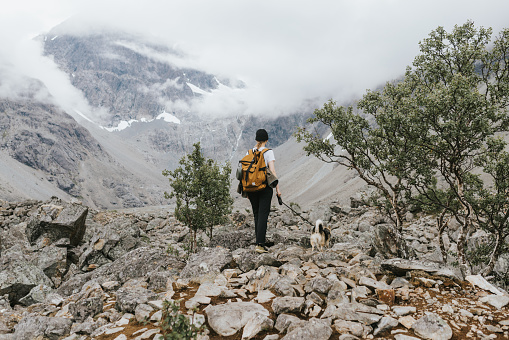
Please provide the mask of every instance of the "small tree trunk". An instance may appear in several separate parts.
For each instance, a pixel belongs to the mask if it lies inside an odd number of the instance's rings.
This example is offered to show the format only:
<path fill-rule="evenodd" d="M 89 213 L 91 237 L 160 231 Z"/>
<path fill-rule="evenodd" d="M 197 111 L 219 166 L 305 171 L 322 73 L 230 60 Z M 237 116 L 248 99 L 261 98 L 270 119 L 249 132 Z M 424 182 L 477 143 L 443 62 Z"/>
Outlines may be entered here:
<path fill-rule="evenodd" d="M 482 270 L 480 274 L 483 276 L 486 276 L 490 274 L 493 270 L 495 265 L 499 258 L 502 246 L 502 242 L 503 238 L 500 229 L 496 234 L 495 246 L 490 256 L 490 259 L 487 266 Z"/>
<path fill-rule="evenodd" d="M 444 210 L 437 219 L 438 235 L 440 251 L 441 251 L 442 259 L 444 264 L 447 263 L 447 251 L 446 251 L 444 242 L 443 238 L 443 234 L 446 229 L 448 225 L 448 221 L 444 223 L 445 213 L 446 215 L 446 210 Z"/>
<path fill-rule="evenodd" d="M 456 172 L 456 178 L 458 197 L 461 204 L 465 212 L 463 223 L 461 223 L 460 229 L 457 241 L 458 255 L 458 259 L 463 276 L 471 275 L 471 270 L 466 259 L 466 243 L 468 230 L 471 224 L 471 219 L 470 215 L 472 211 L 472 207 L 470 205 L 465 199 L 463 182 L 460 177 Z"/>
<path fill-rule="evenodd" d="M 470 219 L 468 216 L 461 225 L 460 230 L 457 241 L 458 256 L 458 260 L 460 265 L 460 269 L 463 275 L 468 276 L 466 275 L 471 275 L 471 271 L 470 267 L 467 262 L 466 257 L 466 242 L 468 230 L 470 223 Z"/>

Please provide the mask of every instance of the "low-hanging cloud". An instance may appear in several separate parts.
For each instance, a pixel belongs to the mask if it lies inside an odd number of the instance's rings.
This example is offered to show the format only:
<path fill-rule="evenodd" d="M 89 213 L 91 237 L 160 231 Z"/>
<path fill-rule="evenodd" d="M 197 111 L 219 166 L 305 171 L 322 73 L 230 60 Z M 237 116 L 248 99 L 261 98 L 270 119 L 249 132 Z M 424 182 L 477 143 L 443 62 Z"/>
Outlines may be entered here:
<path fill-rule="evenodd" d="M 149 42 L 166 45 L 173 50 L 182 52 L 181 56 L 164 62 L 186 65 L 215 75 L 220 79 L 237 79 L 247 85 L 243 88 L 229 88 L 221 86 L 209 94 L 202 95 L 190 106 L 183 103 L 166 102 L 167 107 L 192 110 L 217 115 L 251 113 L 275 115 L 301 111 L 307 102 L 320 104 L 330 98 L 344 103 L 360 96 L 369 88 L 374 88 L 400 76 L 418 53 L 418 42 L 440 25 L 451 31 L 454 25 L 473 20 L 477 26 L 493 27 L 495 36 L 502 28 L 509 26 L 506 14 L 509 10 L 509 2 L 504 0 L 486 0 L 481 6 L 478 1 L 467 0 L 443 1 L 376 0 L 344 1 L 335 0 L 311 1 L 268 1 L 198 0 L 176 1 L 155 0 L 139 1 L 119 0 L 55 1 L 53 5 L 66 4 L 54 20 L 71 16 L 64 28 L 74 34 L 84 34 L 105 29 L 117 29 L 141 36 Z M 11 63 L 19 73 L 42 80 L 56 99 L 69 107 L 79 106 L 81 111 L 91 110 L 80 92 L 72 88 L 68 78 L 47 58 L 41 57 L 41 48 L 23 46 L 20 42 L 27 34 L 20 25 L 14 25 L 15 17 L 1 24 L 0 42 L 8 52 L 0 52 L 0 63 Z M 28 18 L 38 18 L 35 7 L 30 10 L 35 1 L 22 0 Z M 40 19 L 29 25 L 30 33 L 38 28 L 48 30 L 48 20 Z M 9 17 L 9 5 L 4 5 L 0 20 Z M 168 56 L 145 50 L 160 61 Z M 8 23 L 20 31 L 9 37 Z M 23 16 L 18 7 L 16 15 Z"/>

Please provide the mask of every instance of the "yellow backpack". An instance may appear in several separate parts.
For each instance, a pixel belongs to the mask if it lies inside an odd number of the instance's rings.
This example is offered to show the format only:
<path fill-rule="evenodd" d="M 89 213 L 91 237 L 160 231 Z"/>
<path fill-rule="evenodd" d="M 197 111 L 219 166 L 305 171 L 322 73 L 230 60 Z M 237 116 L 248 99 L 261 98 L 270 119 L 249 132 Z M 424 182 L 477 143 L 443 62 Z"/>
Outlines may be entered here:
<path fill-rule="evenodd" d="M 266 148 L 260 151 L 249 149 L 248 154 L 242 158 L 239 162 L 241 164 L 242 172 L 242 176 L 240 180 L 241 182 L 243 192 L 255 192 L 263 189 L 267 186 L 266 163 L 265 165 L 264 153 L 271 149 Z"/>

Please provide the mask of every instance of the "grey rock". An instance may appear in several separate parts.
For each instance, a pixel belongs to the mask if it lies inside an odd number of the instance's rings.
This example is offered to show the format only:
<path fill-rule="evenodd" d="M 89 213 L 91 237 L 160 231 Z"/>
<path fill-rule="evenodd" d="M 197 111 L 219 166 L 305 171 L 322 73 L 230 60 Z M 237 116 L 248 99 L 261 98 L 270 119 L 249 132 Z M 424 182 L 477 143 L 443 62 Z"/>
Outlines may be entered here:
<path fill-rule="evenodd" d="M 34 244 L 37 239 L 42 236 L 48 238 L 52 241 L 56 241 L 63 238 L 69 238 L 71 246 L 77 246 L 82 240 L 86 229 L 85 222 L 88 211 L 88 207 L 75 203 L 65 203 L 58 199 L 54 199 L 48 203 L 41 205 L 38 210 L 36 215 L 31 218 L 27 225 L 26 234 L 29 241 Z"/>
<path fill-rule="evenodd" d="M 138 322 L 142 322 L 149 319 L 150 315 L 154 310 L 150 305 L 141 303 L 143 304 L 138 304 L 135 309 L 135 317 Z"/>
<path fill-rule="evenodd" d="M 487 325 L 485 326 L 488 331 L 495 333 L 503 333 L 504 331 L 499 327 L 491 325 Z"/>
<path fill-rule="evenodd" d="M 277 340 L 279 339 L 279 335 L 275 334 L 271 334 L 273 335 L 268 335 L 262 340 Z"/>
<path fill-rule="evenodd" d="M 274 325 L 274 321 L 265 315 L 259 313 L 255 313 L 248 321 L 244 327 L 242 337 L 242 339 L 251 339 L 257 335 L 262 331 L 268 330 L 272 329 Z"/>
<path fill-rule="evenodd" d="M 54 290 L 50 287 L 45 285 L 38 285 L 31 289 L 29 293 L 18 301 L 25 306 L 29 306 L 33 304 L 45 302 L 47 295 L 51 293 Z"/>
<path fill-rule="evenodd" d="M 314 291 L 318 293 L 324 294 L 328 294 L 329 291 L 333 285 L 333 282 L 325 278 L 321 277 L 316 277 L 307 282 L 306 286 L 305 284 L 305 288 L 304 288 L 307 293 Z"/>
<path fill-rule="evenodd" d="M 358 322 L 348 321 L 338 319 L 334 321 L 334 329 L 340 334 L 345 334 L 350 333 L 357 337 L 366 337 L 372 330 L 372 328 L 363 324 Z"/>
<path fill-rule="evenodd" d="M 116 308 L 120 311 L 124 312 L 135 313 L 136 307 L 140 304 L 145 304 L 149 301 L 155 300 L 158 298 L 157 294 L 149 290 L 142 287 L 136 287 L 134 288 L 121 288 L 117 291 L 117 295 Z"/>
<path fill-rule="evenodd" d="M 0 296 L 0 310 L 4 311 L 3 312 L 7 311 L 11 311 L 12 309 L 10 305 L 9 298 L 8 294 L 4 294 L 6 295 Z"/>
<path fill-rule="evenodd" d="M 385 290 L 393 288 L 387 284 L 383 282 L 380 282 L 371 278 L 366 277 L 362 276 L 359 280 L 358 284 L 361 285 L 366 286 L 374 290 L 378 289 Z"/>
<path fill-rule="evenodd" d="M 76 302 L 69 303 L 69 311 L 73 317 L 77 322 L 81 322 L 85 321 L 89 317 L 94 317 L 103 311 L 103 298 L 100 296 L 95 296 L 93 297 L 81 299 Z"/>
<path fill-rule="evenodd" d="M 389 258 L 401 257 L 406 254 L 408 254 L 408 247 L 402 237 L 397 237 L 398 233 L 393 225 L 387 224 L 378 224 L 373 229 L 373 235 L 372 240 L 373 250 L 372 252 L 381 256 L 384 258 Z"/>
<path fill-rule="evenodd" d="M 51 245 L 44 248 L 37 252 L 37 267 L 41 268 L 46 275 L 58 286 L 67 270 L 67 248 L 58 247 L 54 245 Z"/>
<path fill-rule="evenodd" d="M 260 304 L 249 302 L 231 302 L 233 303 L 223 304 L 215 306 L 209 305 L 204 310 L 207 316 L 208 322 L 211 328 L 217 333 L 222 336 L 230 336 L 236 333 L 245 326 L 250 319 L 256 314 L 264 315 L 268 317 L 270 313 Z"/>
<path fill-rule="evenodd" d="M 410 314 L 412 314 L 416 312 L 416 307 L 410 306 L 393 306 L 392 309 L 397 316 L 404 316 Z"/>
<path fill-rule="evenodd" d="M 412 324 L 412 329 L 414 330 L 415 334 L 422 338 L 426 339 L 441 340 L 447 340 L 452 338 L 453 334 L 451 327 L 441 317 L 434 313 L 429 313 L 431 314 L 425 315 Z"/>
<path fill-rule="evenodd" d="M 63 296 L 68 296 L 73 294 L 79 292 L 85 283 L 89 281 L 92 277 L 92 275 L 97 273 L 91 272 L 87 273 L 73 275 L 63 282 L 56 290 L 60 294 Z"/>
<path fill-rule="evenodd" d="M 412 287 L 412 286 L 409 281 L 402 277 L 397 277 L 391 282 L 390 286 L 394 289 L 405 287 Z"/>
<path fill-rule="evenodd" d="M 333 331 L 328 320 L 322 320 L 313 318 L 308 321 L 301 324 L 303 325 L 292 330 L 286 335 L 281 340 L 298 340 L 307 339 L 324 340 L 328 340 L 331 336 Z"/>
<path fill-rule="evenodd" d="M 282 278 L 277 269 L 273 267 L 261 266 L 252 274 L 248 276 L 249 283 L 245 288 L 253 292 L 262 290 L 273 289 L 277 282 Z"/>
<path fill-rule="evenodd" d="M 395 336 L 395 340 L 420 340 L 420 338 L 418 338 L 402 334 L 396 334 Z"/>
<path fill-rule="evenodd" d="M 186 265 L 182 270 L 180 274 L 180 278 L 194 278 L 211 273 L 217 274 L 230 265 L 233 259 L 232 255 L 230 250 L 225 248 L 218 247 L 214 248 L 202 248 L 199 253 L 192 255 Z"/>
<path fill-rule="evenodd" d="M 148 276 L 149 289 L 155 291 L 163 291 L 167 290 L 167 285 L 169 281 L 173 278 L 172 272 L 168 271 L 162 271 L 158 272 L 151 272 Z"/>
<path fill-rule="evenodd" d="M 243 230 L 226 230 L 223 232 L 220 231 L 215 233 L 214 236 L 209 244 L 209 247 L 214 247 L 219 246 L 230 249 L 232 251 L 241 248 L 246 248 L 251 244 L 255 243 L 255 234 L 253 229 L 247 229 Z"/>
<path fill-rule="evenodd" d="M 238 267 L 240 269 L 244 272 L 257 269 L 261 266 L 270 266 L 277 267 L 281 266 L 281 262 L 275 258 L 274 254 L 270 253 L 259 254 L 249 249 L 243 249 L 237 252 L 234 257 Z"/>
<path fill-rule="evenodd" d="M 279 278 L 279 280 L 274 284 L 273 288 L 276 293 L 281 296 L 287 296 L 292 297 L 296 295 L 296 294 L 295 290 L 293 286 L 296 282 L 292 279 L 288 277 L 283 276 Z"/>
<path fill-rule="evenodd" d="M 340 340 L 358 340 L 361 339 L 355 336 L 350 334 L 343 334 L 337 339 Z"/>
<path fill-rule="evenodd" d="M 341 284 L 334 284 L 332 288 L 329 290 L 326 301 L 327 301 L 328 306 L 330 304 L 335 304 L 346 303 L 351 302 L 349 298 L 346 294 Z"/>
<path fill-rule="evenodd" d="M 509 296 L 501 295 L 487 295 L 489 296 L 481 297 L 480 301 L 488 304 L 500 310 L 501 309 L 505 306 L 509 304 Z"/>
<path fill-rule="evenodd" d="M 398 326 L 399 322 L 399 321 L 389 316 L 384 316 L 379 322 L 376 328 L 373 333 L 375 336 L 387 330 L 389 330 L 393 328 Z"/>
<path fill-rule="evenodd" d="M 182 260 L 170 255 L 166 254 L 163 250 L 159 249 L 144 247 L 140 247 L 127 253 L 107 266 L 101 267 L 93 272 L 91 278 L 97 278 L 103 276 L 108 276 L 112 280 L 118 281 L 122 284 L 130 279 L 135 278 L 146 277 L 155 272 L 166 271 L 170 268 L 177 270 L 184 268 L 184 263 Z"/>
<path fill-rule="evenodd" d="M 28 294 L 32 288 L 39 285 L 44 285 L 52 288 L 53 284 L 40 268 L 22 259 L 15 261 L 10 261 L 5 265 L 0 265 L 0 295 L 8 294 L 11 303 L 18 303 L 20 299 Z"/>
<path fill-rule="evenodd" d="M 276 320 L 275 328 L 281 333 L 285 332 L 291 324 L 296 323 L 304 321 L 293 315 L 282 313 L 283 314 L 279 314 Z"/>
<path fill-rule="evenodd" d="M 272 308 L 275 314 L 288 313 L 301 313 L 305 305 L 305 297 L 276 297 L 272 303 Z"/>
<path fill-rule="evenodd" d="M 35 316 L 30 315 L 22 318 L 15 328 L 14 337 L 17 340 L 32 340 L 38 337 L 45 337 L 51 340 L 56 340 L 70 333 L 72 320 L 64 318 L 53 317 Z"/>
<path fill-rule="evenodd" d="M 417 261 L 409 260 L 398 258 L 394 258 L 383 261 L 381 264 L 382 269 L 387 270 L 393 273 L 398 276 L 405 276 L 407 272 L 417 270 L 423 271 L 428 273 L 432 275 L 438 275 L 446 277 L 454 280 L 458 280 L 460 279 L 453 271 L 446 268 L 441 268 L 437 267 L 435 263 L 424 263 L 421 261 Z"/>
<path fill-rule="evenodd" d="M 340 319 L 350 321 L 358 321 L 363 323 L 366 325 L 370 325 L 379 321 L 382 317 L 383 312 L 375 308 L 367 306 L 363 304 L 357 303 L 347 303 L 338 305 L 332 314 L 332 319 Z"/>

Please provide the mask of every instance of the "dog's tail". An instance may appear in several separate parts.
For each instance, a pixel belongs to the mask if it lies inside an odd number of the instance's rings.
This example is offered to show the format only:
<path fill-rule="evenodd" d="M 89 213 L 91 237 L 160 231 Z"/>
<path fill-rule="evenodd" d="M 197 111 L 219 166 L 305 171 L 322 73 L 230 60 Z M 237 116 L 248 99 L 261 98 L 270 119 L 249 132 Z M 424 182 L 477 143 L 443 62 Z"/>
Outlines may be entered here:
<path fill-rule="evenodd" d="M 319 233 L 323 233 L 323 221 L 320 219 L 319 218 L 316 222 L 316 229 Z"/>

